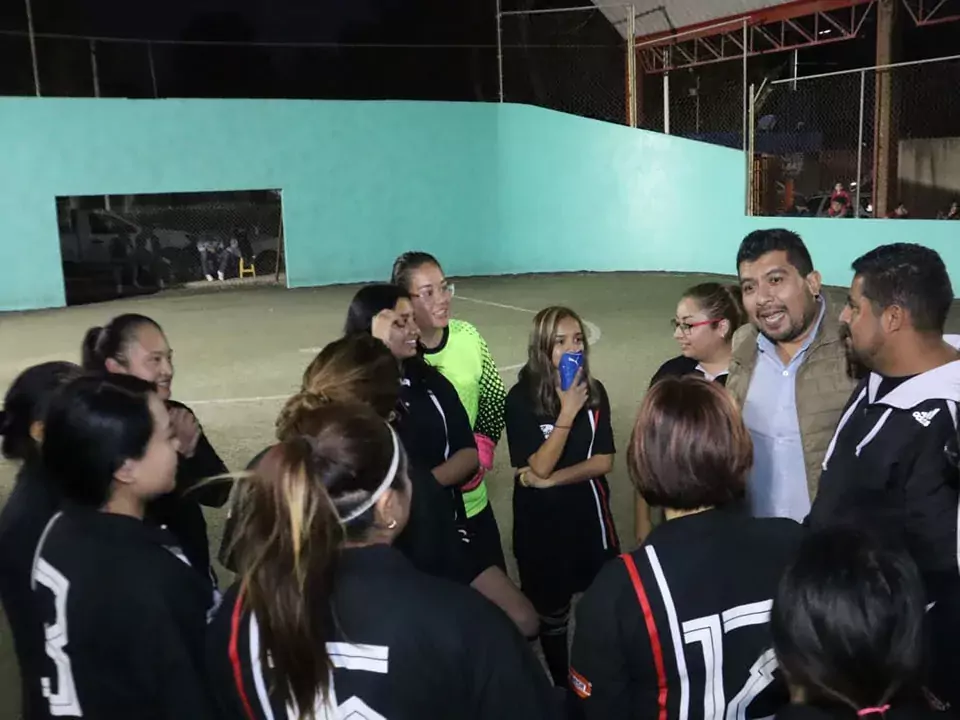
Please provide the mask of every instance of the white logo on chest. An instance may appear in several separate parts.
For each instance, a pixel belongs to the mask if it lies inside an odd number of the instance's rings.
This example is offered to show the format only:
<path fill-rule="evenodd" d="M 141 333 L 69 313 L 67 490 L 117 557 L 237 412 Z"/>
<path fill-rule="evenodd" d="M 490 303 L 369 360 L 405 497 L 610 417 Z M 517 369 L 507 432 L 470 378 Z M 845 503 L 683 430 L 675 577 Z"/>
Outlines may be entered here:
<path fill-rule="evenodd" d="M 926 412 L 916 411 L 912 414 L 913 418 L 924 427 L 928 427 L 935 416 L 939 413 L 940 409 L 939 408 Z"/>
<path fill-rule="evenodd" d="M 552 433 L 554 429 L 554 424 L 541 424 L 540 427 L 545 439 L 549 438 Z"/>

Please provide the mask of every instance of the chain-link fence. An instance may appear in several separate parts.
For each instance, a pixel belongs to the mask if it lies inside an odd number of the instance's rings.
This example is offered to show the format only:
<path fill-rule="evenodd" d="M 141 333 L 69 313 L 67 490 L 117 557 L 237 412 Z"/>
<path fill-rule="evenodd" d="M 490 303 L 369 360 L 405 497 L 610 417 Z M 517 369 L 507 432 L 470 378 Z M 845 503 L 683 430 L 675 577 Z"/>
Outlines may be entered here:
<path fill-rule="evenodd" d="M 631 78 L 631 60 L 632 36 L 621 34 L 599 7 L 545 11 L 505 11 L 500 15 L 500 35 L 502 100 L 506 102 L 525 103 L 619 124 L 631 124 L 633 82 Z"/>
<path fill-rule="evenodd" d="M 74 196 L 57 198 L 61 252 L 69 302 L 79 302 L 200 281 L 217 282 L 239 277 L 279 277 L 283 262 L 283 237 L 280 190 L 109 196 Z"/>
<path fill-rule="evenodd" d="M 960 95 L 955 91 L 960 83 L 960 57 L 933 60 L 833 73 L 772 83 L 755 91 L 751 121 L 754 164 L 751 193 L 753 215 L 807 215 L 823 217 L 880 217 L 898 216 L 932 218 L 948 213 L 951 204 L 960 194 Z"/>

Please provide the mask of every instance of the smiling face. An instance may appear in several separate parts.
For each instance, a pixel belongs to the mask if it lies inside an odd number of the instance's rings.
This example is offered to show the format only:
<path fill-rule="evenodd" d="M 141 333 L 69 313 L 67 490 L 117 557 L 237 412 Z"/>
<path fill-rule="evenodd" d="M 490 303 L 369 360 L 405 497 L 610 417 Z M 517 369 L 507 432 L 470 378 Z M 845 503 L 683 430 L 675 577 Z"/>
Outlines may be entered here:
<path fill-rule="evenodd" d="M 451 299 L 452 295 L 445 277 L 441 269 L 435 264 L 429 263 L 420 266 L 411 272 L 408 290 L 413 298 L 413 306 L 417 324 L 423 332 L 445 328 L 449 324 Z"/>
<path fill-rule="evenodd" d="M 849 291 L 847 301 L 840 314 L 841 334 L 849 357 L 870 369 L 876 369 L 884 346 L 885 336 L 882 323 L 882 315 L 878 315 L 872 303 L 863 293 L 863 277 L 856 276 Z"/>
<path fill-rule="evenodd" d="M 406 298 L 400 298 L 393 309 L 396 317 L 391 329 L 387 345 L 393 355 L 398 359 L 405 359 L 417 355 L 417 343 L 420 336 L 420 332 L 414 316 L 414 309 L 410 300 Z"/>
<path fill-rule="evenodd" d="M 577 320 L 571 317 L 565 317 L 557 323 L 551 358 L 554 368 L 559 368 L 562 356 L 566 353 L 584 352 L 584 335 L 583 330 Z"/>
<path fill-rule="evenodd" d="M 172 360 L 173 353 L 164 334 L 153 324 L 142 324 L 137 328 L 134 338 L 124 349 L 125 362 L 108 359 L 107 368 L 109 372 L 131 375 L 155 384 L 160 398 L 165 401 L 170 399 L 174 369 Z"/>
<path fill-rule="evenodd" d="M 153 423 L 152 433 L 143 455 L 137 459 L 128 459 L 117 472 L 115 479 L 133 495 L 143 500 L 148 500 L 175 490 L 175 480 L 178 461 L 179 444 L 170 422 L 169 414 L 164 403 L 159 395 L 151 393 L 148 400 Z"/>
<path fill-rule="evenodd" d="M 729 321 L 709 317 L 694 299 L 685 297 L 680 300 L 676 311 L 674 337 L 677 341 L 684 356 L 699 361 L 708 361 L 718 355 L 728 345 Z"/>
<path fill-rule="evenodd" d="M 739 271 L 744 307 L 751 321 L 761 333 L 774 343 L 788 343 L 796 340 L 809 331 L 816 319 L 819 307 L 817 300 L 821 284 L 820 275 L 814 270 L 805 279 L 789 261 L 786 251 L 778 250 L 764 254 L 753 262 L 745 261 L 740 264 Z"/>

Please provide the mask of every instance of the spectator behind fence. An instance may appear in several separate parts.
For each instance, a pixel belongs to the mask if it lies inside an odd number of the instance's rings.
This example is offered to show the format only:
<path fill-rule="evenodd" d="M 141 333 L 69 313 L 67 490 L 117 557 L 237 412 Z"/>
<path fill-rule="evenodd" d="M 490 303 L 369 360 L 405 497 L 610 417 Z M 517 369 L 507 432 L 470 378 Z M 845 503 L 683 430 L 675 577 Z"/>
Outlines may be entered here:
<path fill-rule="evenodd" d="M 787 229 L 757 230 L 743 239 L 736 259 L 745 309 L 751 323 L 735 333 L 727 386 L 742 408 L 745 422 L 753 437 L 755 460 L 748 493 L 754 515 L 790 517 L 800 522 L 807 514 L 818 487 L 822 460 L 841 413 L 855 385 L 839 333 L 839 322 L 821 292 L 821 279 L 800 236 Z"/>
<path fill-rule="evenodd" d="M 741 506 L 753 457 L 751 439 L 732 399 L 721 385 L 692 376 L 665 378 L 650 389 L 640 408 L 628 450 L 628 473 L 648 504 L 665 508 L 666 522 L 655 528 L 640 548 L 605 566 L 578 606 L 569 682 L 589 720 L 671 718 L 768 717 L 787 702 L 786 688 L 776 673 L 768 625 L 769 611 L 781 573 L 798 546 L 803 531 L 795 521 L 779 518 L 751 519 Z"/>
<path fill-rule="evenodd" d="M 869 720 L 918 720 L 944 716 L 928 709 L 922 699 L 920 682 L 923 653 L 924 591 L 918 570 L 907 554 L 886 549 L 863 533 L 845 528 L 818 532 L 807 537 L 780 582 L 770 621 L 777 659 L 790 687 L 793 704 L 777 713 L 776 720 L 820 720 L 865 718 Z"/>

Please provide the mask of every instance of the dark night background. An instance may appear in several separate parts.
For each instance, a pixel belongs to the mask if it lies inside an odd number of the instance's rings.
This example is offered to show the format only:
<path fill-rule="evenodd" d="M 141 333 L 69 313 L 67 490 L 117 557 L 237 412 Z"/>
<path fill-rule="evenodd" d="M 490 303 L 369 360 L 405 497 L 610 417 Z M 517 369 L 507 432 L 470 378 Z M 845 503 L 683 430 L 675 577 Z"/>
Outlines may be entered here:
<path fill-rule="evenodd" d="M 163 3 L 132 3 L 119 0 L 33 0 L 36 32 L 152 40 L 158 90 L 160 97 L 207 97 L 395 99 L 497 101 L 495 0 L 232 0 L 169 0 Z M 503 30 L 506 100 L 544 105 L 602 119 L 623 123 L 625 105 L 623 40 L 598 12 L 541 16 L 530 22 L 506 17 Z M 735 61 L 672 73 L 672 91 L 678 107 L 671 109 L 674 132 L 739 132 L 741 113 L 740 65 Z M 926 110 L 904 123 L 906 135 L 956 134 L 960 124 L 959 77 L 931 70 L 906 74 L 904 114 L 921 104 Z M 42 93 L 51 96 L 90 96 L 94 94 L 87 41 L 40 38 L 38 48 Z M 153 97 L 146 44 L 98 42 L 97 54 L 102 96 Z M 874 13 L 858 39 L 800 51 L 800 75 L 875 64 Z M 902 11 L 898 35 L 901 61 L 940 56 L 960 51 L 960 22 L 918 29 Z M 0 94 L 33 94 L 28 42 L 24 36 L 0 36 Z M 797 107 L 782 110 L 791 116 L 806 113 L 814 124 L 817 112 L 834 112 L 855 90 L 849 78 L 820 86 L 817 103 L 796 99 Z M 643 81 L 642 126 L 662 128 L 661 78 L 654 74 Z M 790 53 L 751 58 L 749 66 L 750 82 L 786 76 Z M 328 47 L 283 47 L 189 46 L 164 43 L 173 40 L 330 43 Z M 4 0 L 0 6 L 0 30 L 25 31 L 26 23 L 23 0 Z M 503 9 L 527 9 L 583 5 L 582 0 L 505 0 Z M 690 98 L 698 84 L 702 111 L 695 122 Z"/>

